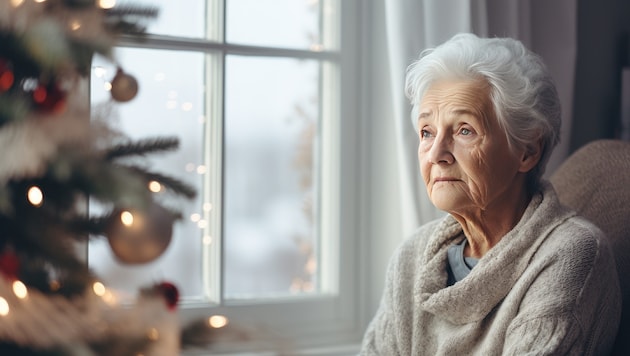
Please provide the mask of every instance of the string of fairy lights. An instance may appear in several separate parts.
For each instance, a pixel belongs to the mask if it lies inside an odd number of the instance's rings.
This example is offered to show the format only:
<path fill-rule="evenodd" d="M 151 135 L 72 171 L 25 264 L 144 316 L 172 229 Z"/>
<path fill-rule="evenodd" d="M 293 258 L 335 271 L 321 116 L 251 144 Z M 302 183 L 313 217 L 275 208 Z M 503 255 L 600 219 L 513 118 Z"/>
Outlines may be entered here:
<path fill-rule="evenodd" d="M 121 304 L 116 292 L 108 288 L 100 281 L 95 281 L 92 286 L 93 293 L 109 305 L 114 306 Z M 27 191 L 27 201 L 34 207 L 41 207 L 44 202 L 44 193 L 40 187 L 36 186 L 31 186 Z M 23 301 L 28 300 L 29 293 L 26 285 L 21 281 L 17 279 L 11 283 L 14 296 Z M 139 220 L 131 211 L 124 210 L 119 214 L 122 225 L 127 228 L 134 229 Z M 208 326 L 217 329 L 226 326 L 229 322 L 228 318 L 222 315 L 213 315 L 207 318 Z M 10 314 L 10 304 L 6 298 L 0 295 L 0 318 Z M 149 189 L 154 192 L 158 192 L 162 190 L 161 183 L 152 180 L 149 184 Z M 190 220 L 200 222 L 200 218 L 194 213 Z M 52 281 L 51 286 L 53 290 L 59 287 L 57 281 Z M 211 210 L 211 204 L 205 203 L 203 208 Z M 206 226 L 198 226 L 201 228 Z"/>

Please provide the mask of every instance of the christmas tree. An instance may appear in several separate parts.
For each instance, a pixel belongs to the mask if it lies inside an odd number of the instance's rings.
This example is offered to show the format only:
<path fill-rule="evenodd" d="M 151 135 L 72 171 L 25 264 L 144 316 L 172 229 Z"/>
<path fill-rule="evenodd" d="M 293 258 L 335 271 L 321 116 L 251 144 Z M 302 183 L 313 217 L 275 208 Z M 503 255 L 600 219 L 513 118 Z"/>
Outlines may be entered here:
<path fill-rule="evenodd" d="M 0 355 L 176 355 L 182 347 L 209 343 L 217 331 L 202 320 L 185 326 L 179 326 L 176 310 L 179 291 L 173 283 L 163 282 L 141 288 L 135 303 L 122 306 L 115 302 L 110 291 L 89 268 L 76 246 L 93 238 L 106 238 L 115 256 L 123 263 L 136 264 L 149 262 L 162 254 L 171 240 L 172 226 L 180 216 L 156 200 L 148 185 L 158 185 L 173 194 L 173 199 L 194 197 L 195 192 L 186 184 L 137 164 L 132 158 L 174 150 L 178 145 L 178 139 L 159 137 L 132 142 L 108 123 L 107 117 L 94 117 L 90 112 L 87 81 L 93 56 L 98 53 L 116 63 L 111 51 L 121 33 L 141 34 L 147 22 L 158 14 L 156 8 L 132 6 L 116 7 L 106 1 L 84 0 L 0 0 Z M 121 102 L 132 100 L 138 90 L 138 82 L 119 65 L 118 70 L 111 82 L 111 100 Z M 101 213 L 95 214 L 88 209 L 91 202 L 99 203 Z"/>

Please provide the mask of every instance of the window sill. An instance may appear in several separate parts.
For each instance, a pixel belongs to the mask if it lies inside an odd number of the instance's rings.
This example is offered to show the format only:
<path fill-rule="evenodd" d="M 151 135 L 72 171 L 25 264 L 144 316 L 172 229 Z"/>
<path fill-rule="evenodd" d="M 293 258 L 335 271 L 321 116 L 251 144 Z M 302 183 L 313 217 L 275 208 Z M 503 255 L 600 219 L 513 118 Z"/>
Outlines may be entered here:
<path fill-rule="evenodd" d="M 324 347 L 295 350 L 290 354 L 297 356 L 357 356 L 360 350 L 360 344 L 347 344 Z M 251 352 L 215 353 L 211 353 L 210 351 L 197 350 L 195 351 L 189 351 L 182 353 L 182 356 L 239 356 L 277 356 L 281 354 L 271 351 Z"/>

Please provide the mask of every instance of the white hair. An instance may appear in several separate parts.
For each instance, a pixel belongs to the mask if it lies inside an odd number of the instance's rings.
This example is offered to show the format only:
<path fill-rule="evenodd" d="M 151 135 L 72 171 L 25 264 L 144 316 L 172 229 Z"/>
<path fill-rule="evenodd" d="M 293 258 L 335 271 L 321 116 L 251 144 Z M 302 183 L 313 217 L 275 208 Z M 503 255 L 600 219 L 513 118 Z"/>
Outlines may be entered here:
<path fill-rule="evenodd" d="M 480 38 L 472 34 L 458 34 L 440 46 L 423 51 L 418 59 L 408 67 L 406 79 L 406 94 L 412 105 L 412 122 L 416 127 L 419 110 L 419 105 L 425 93 L 433 83 L 441 79 L 484 80 L 489 84 L 491 101 L 500 126 L 505 131 L 510 147 L 528 150 L 533 142 L 540 142 L 542 146 L 541 157 L 536 167 L 529 172 L 528 183 L 532 188 L 539 184 L 552 151 L 559 141 L 561 121 L 561 109 L 555 85 L 541 58 L 524 47 L 521 42 L 508 38 Z"/>

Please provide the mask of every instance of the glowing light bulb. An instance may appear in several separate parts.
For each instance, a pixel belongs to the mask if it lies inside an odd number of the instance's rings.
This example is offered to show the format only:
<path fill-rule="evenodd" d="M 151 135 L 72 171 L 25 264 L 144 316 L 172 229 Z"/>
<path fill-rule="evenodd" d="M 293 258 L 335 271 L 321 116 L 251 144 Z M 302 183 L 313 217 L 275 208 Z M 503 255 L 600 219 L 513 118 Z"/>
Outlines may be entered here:
<path fill-rule="evenodd" d="M 26 298 L 28 296 L 28 292 L 26 287 L 23 282 L 22 282 L 18 280 L 18 281 L 13 282 L 13 286 L 12 284 L 14 294 L 19 298 L 22 299 Z"/>
<path fill-rule="evenodd" d="M 28 190 L 27 195 L 28 200 L 33 206 L 37 207 L 41 206 L 43 202 L 43 193 L 40 188 L 36 186 L 33 186 Z"/>
<path fill-rule="evenodd" d="M 99 78 L 103 78 L 106 74 L 106 69 L 100 66 L 95 66 L 93 67 L 94 75 Z"/>
<path fill-rule="evenodd" d="M 197 213 L 193 213 L 192 215 L 191 213 L 190 220 L 193 222 L 197 222 L 201 219 L 201 215 Z"/>
<path fill-rule="evenodd" d="M 202 243 L 205 245 L 211 245 L 212 243 L 212 237 L 208 235 L 205 235 L 203 238 Z"/>
<path fill-rule="evenodd" d="M 107 91 L 111 91 L 112 90 L 112 86 L 111 82 L 105 82 L 103 85 L 105 90 Z"/>
<path fill-rule="evenodd" d="M 319 52 L 323 51 L 324 48 L 322 44 L 311 44 L 310 49 L 310 50 L 315 52 Z"/>
<path fill-rule="evenodd" d="M 204 203 L 203 206 L 203 210 L 206 212 L 208 212 L 212 210 L 212 204 L 210 203 Z"/>
<path fill-rule="evenodd" d="M 216 329 L 224 327 L 229 323 L 228 319 L 224 316 L 220 315 L 216 315 L 212 316 L 208 319 L 208 323 L 212 328 L 216 328 Z"/>
<path fill-rule="evenodd" d="M 207 169 L 206 166 L 202 165 L 199 165 L 196 169 L 197 173 L 201 175 L 206 173 Z"/>
<path fill-rule="evenodd" d="M 102 297 L 103 301 L 112 306 L 116 305 L 118 301 L 116 295 L 109 290 L 106 290 L 105 294 Z"/>
<path fill-rule="evenodd" d="M 315 274 L 317 270 L 317 261 L 312 255 L 307 261 L 307 262 L 304 267 L 305 272 L 306 272 L 311 275 Z"/>
<path fill-rule="evenodd" d="M 11 4 L 12 6 L 17 8 L 18 7 L 22 5 L 24 1 L 25 0 L 11 0 Z"/>
<path fill-rule="evenodd" d="M 75 31 L 79 30 L 82 26 L 81 22 L 78 20 L 72 20 L 69 25 L 71 30 L 74 31 Z"/>
<path fill-rule="evenodd" d="M 314 284 L 311 282 L 306 281 L 305 283 L 304 281 L 303 290 L 306 292 L 313 292 L 314 290 Z"/>
<path fill-rule="evenodd" d="M 159 339 L 159 331 L 155 328 L 150 328 L 147 333 L 147 336 L 149 340 L 156 341 Z"/>
<path fill-rule="evenodd" d="M 6 299 L 2 297 L 0 297 L 0 314 L 1 316 L 5 316 L 9 314 L 10 310 L 9 304 L 8 303 Z"/>
<path fill-rule="evenodd" d="M 161 191 L 162 190 L 162 186 L 159 182 L 155 181 L 151 181 L 148 186 L 150 191 L 157 193 Z"/>
<path fill-rule="evenodd" d="M 181 107 L 183 111 L 191 111 L 193 107 L 193 104 L 189 102 L 184 102 L 186 103 L 183 103 Z"/>
<path fill-rule="evenodd" d="M 128 227 L 132 225 L 133 225 L 134 219 L 134 217 L 132 213 L 128 211 L 123 211 L 120 215 L 120 217 L 122 224 Z"/>
<path fill-rule="evenodd" d="M 95 282 L 93 285 L 93 290 L 96 295 L 100 297 L 103 297 L 106 293 L 106 287 L 100 282 Z"/>
<path fill-rule="evenodd" d="M 100 7 L 103 9 L 109 9 L 113 8 L 116 4 L 116 0 L 99 0 L 98 5 Z"/>
<path fill-rule="evenodd" d="M 173 100 L 168 100 L 166 103 L 166 108 L 169 109 L 175 109 L 177 106 L 177 101 Z"/>

